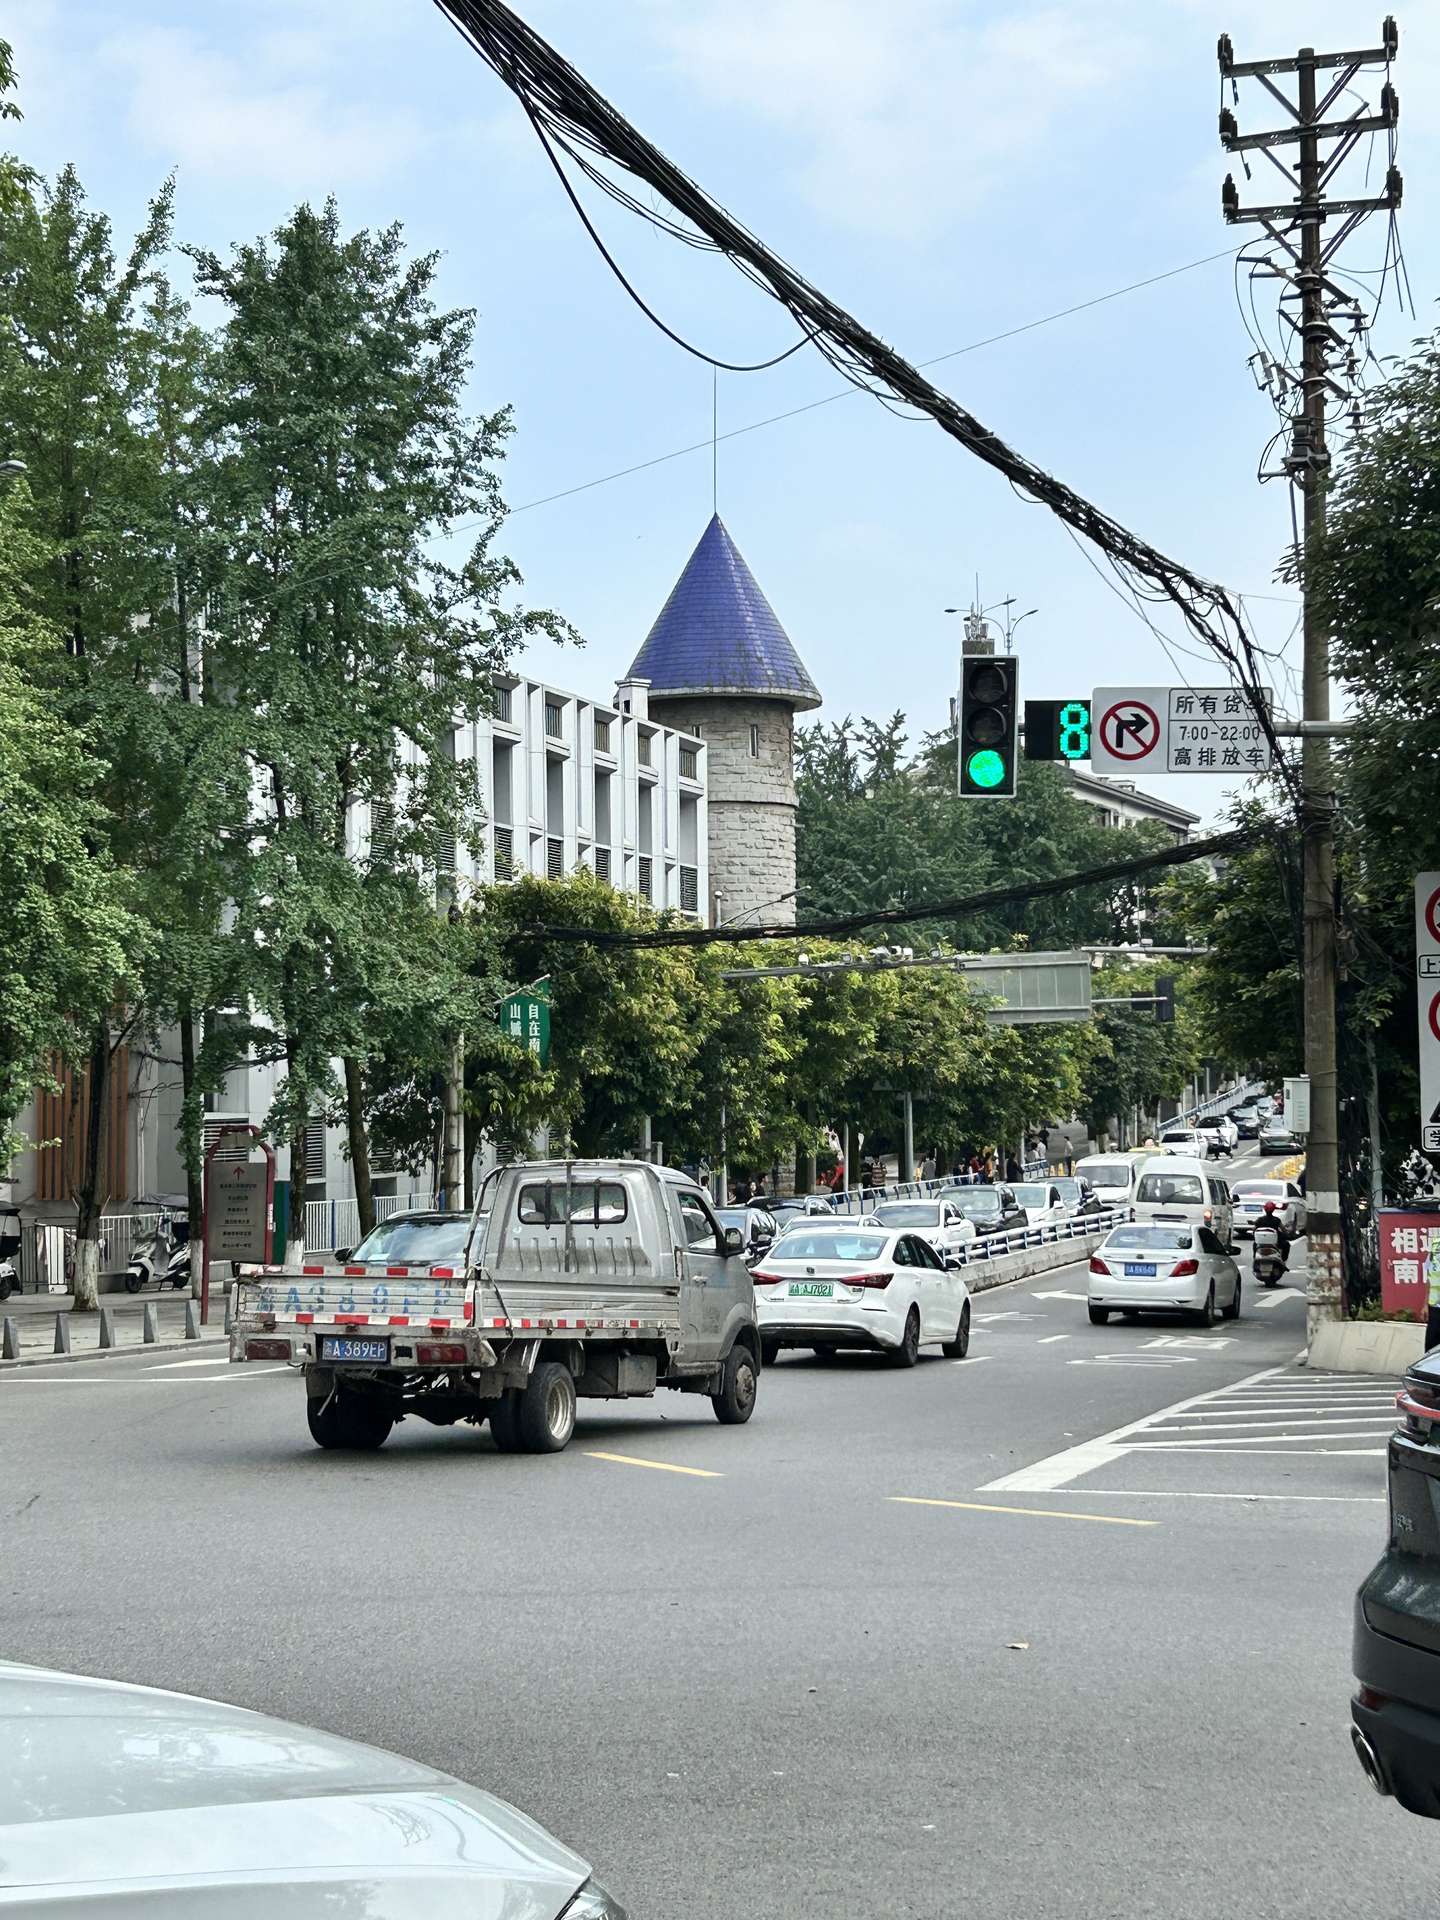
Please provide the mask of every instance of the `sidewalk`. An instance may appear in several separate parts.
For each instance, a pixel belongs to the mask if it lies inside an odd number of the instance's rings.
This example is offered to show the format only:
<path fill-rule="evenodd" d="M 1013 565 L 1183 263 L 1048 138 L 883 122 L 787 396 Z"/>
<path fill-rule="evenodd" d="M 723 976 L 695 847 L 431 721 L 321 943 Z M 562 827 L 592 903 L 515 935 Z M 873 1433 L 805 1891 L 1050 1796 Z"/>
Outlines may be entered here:
<path fill-rule="evenodd" d="M 66 1294 L 19 1294 L 0 1305 L 0 1320 L 14 1322 L 19 1337 L 20 1361 L 0 1362 L 0 1373 L 9 1365 L 30 1363 L 54 1355 L 57 1315 L 67 1315 L 72 1357 L 91 1356 L 101 1352 L 128 1352 L 143 1348 L 145 1306 L 153 1307 L 156 1324 L 155 1346 L 197 1345 L 185 1338 L 187 1295 L 167 1289 L 163 1294 L 102 1295 L 102 1305 L 113 1323 L 115 1344 L 111 1349 L 100 1349 L 101 1313 L 75 1313 L 73 1296 Z M 225 1288 L 212 1288 L 209 1325 L 201 1329 L 200 1340 L 207 1343 L 224 1341 Z"/>

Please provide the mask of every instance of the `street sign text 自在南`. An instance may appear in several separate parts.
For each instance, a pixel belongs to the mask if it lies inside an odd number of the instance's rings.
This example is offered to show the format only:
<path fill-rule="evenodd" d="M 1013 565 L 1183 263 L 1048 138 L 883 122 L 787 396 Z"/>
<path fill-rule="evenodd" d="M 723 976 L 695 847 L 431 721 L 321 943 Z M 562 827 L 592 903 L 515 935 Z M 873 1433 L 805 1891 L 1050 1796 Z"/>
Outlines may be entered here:
<path fill-rule="evenodd" d="M 498 1018 L 501 1031 L 517 1044 L 535 1056 L 542 1066 L 548 1063 L 550 1047 L 550 1012 L 548 984 L 543 981 L 510 996 L 500 1005 Z"/>

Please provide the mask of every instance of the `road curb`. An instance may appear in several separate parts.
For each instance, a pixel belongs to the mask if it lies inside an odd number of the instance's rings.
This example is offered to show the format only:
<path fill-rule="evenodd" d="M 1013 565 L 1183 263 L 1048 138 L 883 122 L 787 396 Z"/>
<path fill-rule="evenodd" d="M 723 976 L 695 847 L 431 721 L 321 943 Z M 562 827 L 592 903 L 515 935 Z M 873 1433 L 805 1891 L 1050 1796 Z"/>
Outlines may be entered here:
<path fill-rule="evenodd" d="M 207 1346 L 228 1351 L 228 1341 L 223 1334 L 207 1338 L 148 1343 L 90 1349 L 62 1354 L 46 1353 L 23 1356 L 14 1360 L 0 1362 L 0 1377 L 13 1370 L 37 1366 L 52 1366 L 101 1360 L 112 1360 L 131 1355 L 159 1354 L 186 1351 L 193 1352 Z"/>

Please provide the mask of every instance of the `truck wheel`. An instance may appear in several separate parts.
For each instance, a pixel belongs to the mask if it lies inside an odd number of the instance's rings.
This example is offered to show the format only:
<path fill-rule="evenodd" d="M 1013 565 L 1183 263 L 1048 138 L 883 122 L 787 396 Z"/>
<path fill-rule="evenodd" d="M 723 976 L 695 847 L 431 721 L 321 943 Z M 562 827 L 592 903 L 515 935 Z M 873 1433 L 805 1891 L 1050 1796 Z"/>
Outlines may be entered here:
<path fill-rule="evenodd" d="M 322 1448 L 367 1451 L 377 1450 L 389 1436 L 395 1419 L 381 1401 L 337 1390 L 328 1397 L 307 1397 L 307 1420 L 312 1437 Z"/>
<path fill-rule="evenodd" d="M 527 1386 L 519 1397 L 517 1421 L 522 1450 L 534 1453 L 560 1452 L 567 1447 L 574 1433 L 576 1418 L 576 1397 L 574 1380 L 567 1366 L 555 1361 L 541 1361 L 535 1366 Z"/>
<path fill-rule="evenodd" d="M 754 1412 L 758 1381 L 755 1358 L 748 1347 L 738 1341 L 732 1347 L 724 1363 L 721 1389 L 710 1398 L 717 1418 L 722 1424 L 745 1424 Z"/>
<path fill-rule="evenodd" d="M 490 1405 L 489 1418 L 491 1431 L 497 1451 L 504 1453 L 516 1453 L 522 1449 L 518 1425 L 518 1404 L 521 1396 L 517 1391 L 507 1390 Z"/>

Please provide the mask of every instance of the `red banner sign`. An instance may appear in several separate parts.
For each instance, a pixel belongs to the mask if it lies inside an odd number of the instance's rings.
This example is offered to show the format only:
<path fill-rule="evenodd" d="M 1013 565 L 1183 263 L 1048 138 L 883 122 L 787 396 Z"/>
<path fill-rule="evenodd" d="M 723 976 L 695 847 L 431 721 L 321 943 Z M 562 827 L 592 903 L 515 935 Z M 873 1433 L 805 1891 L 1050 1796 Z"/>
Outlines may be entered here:
<path fill-rule="evenodd" d="M 1428 1292 L 1425 1266 L 1432 1245 L 1440 1244 L 1440 1212 L 1383 1210 L 1379 1213 L 1379 1246 L 1381 1273 L 1381 1306 L 1385 1312 L 1407 1311 L 1420 1321 L 1426 1318 Z"/>

